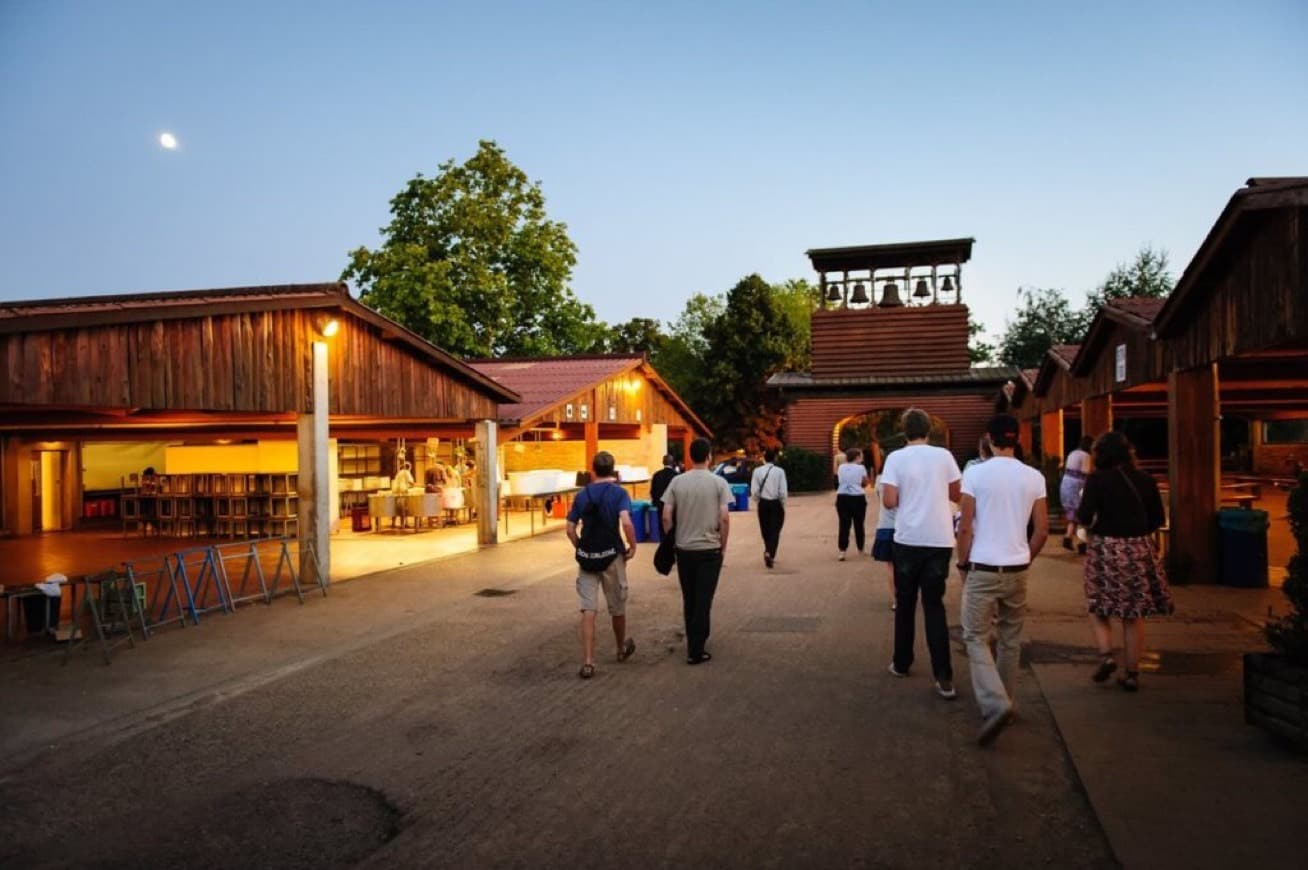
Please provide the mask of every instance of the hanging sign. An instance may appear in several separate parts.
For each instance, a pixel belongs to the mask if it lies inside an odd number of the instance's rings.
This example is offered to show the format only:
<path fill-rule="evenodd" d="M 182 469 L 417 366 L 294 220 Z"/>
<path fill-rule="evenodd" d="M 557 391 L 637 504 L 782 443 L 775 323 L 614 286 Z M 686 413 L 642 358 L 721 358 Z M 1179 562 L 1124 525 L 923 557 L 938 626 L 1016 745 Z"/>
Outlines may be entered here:
<path fill-rule="evenodd" d="M 1115 349 L 1115 381 L 1120 383 L 1126 380 L 1126 344 L 1118 344 Z"/>

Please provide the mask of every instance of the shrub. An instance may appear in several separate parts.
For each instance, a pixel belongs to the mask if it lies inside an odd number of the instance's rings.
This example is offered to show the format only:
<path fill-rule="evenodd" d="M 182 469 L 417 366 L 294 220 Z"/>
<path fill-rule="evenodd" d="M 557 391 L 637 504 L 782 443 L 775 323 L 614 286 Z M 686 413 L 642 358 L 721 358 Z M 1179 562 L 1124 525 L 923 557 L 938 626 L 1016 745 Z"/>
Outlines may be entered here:
<path fill-rule="evenodd" d="M 827 481 L 831 474 L 827 458 L 815 452 L 798 447 L 787 447 L 781 452 L 776 464 L 785 471 L 789 490 L 794 492 L 817 491 L 827 487 Z"/>
<path fill-rule="evenodd" d="M 1287 502 L 1290 526 L 1297 547 L 1287 566 L 1287 574 L 1282 592 L 1291 603 L 1291 612 L 1283 618 L 1267 622 L 1265 631 L 1270 644 L 1290 661 L 1302 666 L 1308 666 L 1308 471 L 1299 474 L 1297 486 L 1291 490 Z"/>

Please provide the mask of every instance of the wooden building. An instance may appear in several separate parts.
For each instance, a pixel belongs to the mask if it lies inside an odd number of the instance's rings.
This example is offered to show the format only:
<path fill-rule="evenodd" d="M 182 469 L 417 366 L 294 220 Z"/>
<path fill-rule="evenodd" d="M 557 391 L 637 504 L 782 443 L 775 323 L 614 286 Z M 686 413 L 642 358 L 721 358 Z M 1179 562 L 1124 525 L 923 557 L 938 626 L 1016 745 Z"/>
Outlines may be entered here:
<path fill-rule="evenodd" d="M 1288 461 L 1308 462 L 1308 178 L 1255 178 L 1233 195 L 1167 299 L 1119 299 L 1102 306 L 1069 363 L 1067 347 L 1051 349 L 1030 389 L 1018 388 L 1013 402 L 1025 429 L 1038 421 L 1043 436 L 1075 414 L 1082 429 L 1092 436 L 1114 428 L 1129 430 L 1128 421 L 1155 421 L 1167 445 L 1160 459 L 1169 481 L 1170 567 L 1178 582 L 1213 582 L 1217 564 L 1215 515 L 1222 502 L 1221 473 L 1283 474 Z"/>
<path fill-rule="evenodd" d="M 612 453 L 619 465 L 656 471 L 672 443 L 680 443 L 682 456 L 692 437 L 711 437 L 711 432 L 641 354 L 473 361 L 471 365 L 483 375 L 520 395 L 521 401 L 500 405 L 498 412 L 503 469 L 508 473 L 546 469 L 577 471 L 588 469 L 595 453 L 602 449 Z"/>
<path fill-rule="evenodd" d="M 834 457 L 842 426 L 877 413 L 919 406 L 944 425 L 946 442 L 960 460 L 973 452 L 1005 384 L 1021 377 L 1018 369 L 1003 367 L 972 368 L 968 359 L 968 310 L 962 299 L 962 265 L 971 258 L 972 238 L 909 243 L 809 250 L 808 255 L 818 275 L 824 306 L 812 315 L 812 371 L 778 373 L 768 382 L 785 403 L 785 443 Z"/>
<path fill-rule="evenodd" d="M 0 304 L 0 484 L 1 526 L 21 535 L 41 528 L 34 514 L 33 477 L 42 466 L 61 478 L 59 529 L 81 514 L 81 449 L 85 443 L 175 440 L 211 444 L 253 439 L 297 441 L 301 539 L 314 538 L 319 558 L 326 561 L 326 529 L 329 516 L 328 437 L 471 434 L 480 421 L 494 421 L 500 403 L 518 401 L 518 394 L 354 300 L 343 282 L 75 298 Z M 494 452 L 494 425 L 481 425 L 482 447 Z M 494 478 L 480 488 L 491 493 Z"/>

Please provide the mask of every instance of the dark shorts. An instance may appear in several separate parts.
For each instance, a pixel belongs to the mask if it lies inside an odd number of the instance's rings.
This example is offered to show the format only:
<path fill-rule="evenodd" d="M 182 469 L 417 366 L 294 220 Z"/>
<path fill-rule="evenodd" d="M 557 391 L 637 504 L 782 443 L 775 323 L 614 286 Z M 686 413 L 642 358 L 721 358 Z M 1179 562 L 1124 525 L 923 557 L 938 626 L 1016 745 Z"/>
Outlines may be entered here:
<path fill-rule="evenodd" d="M 877 561 L 886 562 L 893 562 L 893 542 L 894 528 L 876 529 L 874 541 L 871 552 L 872 558 Z"/>

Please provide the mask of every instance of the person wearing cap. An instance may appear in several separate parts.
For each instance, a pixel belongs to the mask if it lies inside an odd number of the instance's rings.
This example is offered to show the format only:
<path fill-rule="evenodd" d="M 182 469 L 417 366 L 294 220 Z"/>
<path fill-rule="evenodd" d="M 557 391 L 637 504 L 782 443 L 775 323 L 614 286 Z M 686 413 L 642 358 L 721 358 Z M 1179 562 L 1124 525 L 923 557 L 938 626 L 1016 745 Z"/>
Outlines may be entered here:
<path fill-rule="evenodd" d="M 995 416 L 986 427 L 993 457 L 964 471 L 961 489 L 961 519 L 957 542 L 957 568 L 964 580 L 961 620 L 974 691 L 984 721 L 977 740 L 982 746 L 991 744 L 1012 718 L 1026 600 L 1027 570 L 1047 539 L 1048 527 L 1045 478 L 1039 471 L 1015 459 L 1019 429 L 1018 420 L 1007 414 Z M 992 626 L 997 632 L 998 663 L 992 655 L 989 643 Z"/>

